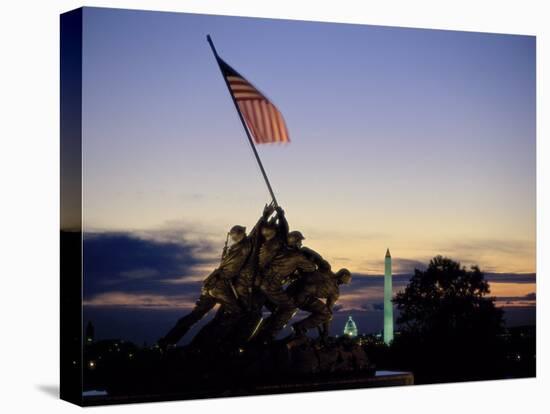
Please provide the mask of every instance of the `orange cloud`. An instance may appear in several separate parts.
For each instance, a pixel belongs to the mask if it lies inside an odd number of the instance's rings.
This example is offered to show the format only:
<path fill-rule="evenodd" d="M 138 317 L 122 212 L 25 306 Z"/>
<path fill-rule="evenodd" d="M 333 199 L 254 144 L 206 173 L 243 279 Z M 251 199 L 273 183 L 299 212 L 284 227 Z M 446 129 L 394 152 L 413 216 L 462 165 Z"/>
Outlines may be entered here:
<path fill-rule="evenodd" d="M 83 302 L 83 305 L 88 306 L 102 307 L 117 306 L 137 308 L 147 308 L 151 309 L 158 308 L 172 308 L 176 309 L 181 308 L 187 309 L 192 308 L 196 299 L 188 296 L 167 296 L 156 294 L 139 294 L 120 292 L 110 292 L 97 295 L 90 299 Z"/>

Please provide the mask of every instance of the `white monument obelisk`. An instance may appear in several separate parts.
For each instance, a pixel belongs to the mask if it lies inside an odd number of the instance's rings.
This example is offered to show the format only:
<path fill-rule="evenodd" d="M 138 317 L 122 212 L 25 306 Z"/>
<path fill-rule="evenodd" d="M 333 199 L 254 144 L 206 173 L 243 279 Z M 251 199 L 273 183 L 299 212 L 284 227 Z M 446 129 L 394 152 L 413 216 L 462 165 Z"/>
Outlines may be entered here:
<path fill-rule="evenodd" d="M 389 249 L 388 248 L 385 257 L 384 289 L 384 315 L 383 338 L 385 344 L 389 344 L 393 339 L 394 334 L 393 325 L 393 308 L 392 299 L 393 295 L 392 280 L 392 261 Z"/>

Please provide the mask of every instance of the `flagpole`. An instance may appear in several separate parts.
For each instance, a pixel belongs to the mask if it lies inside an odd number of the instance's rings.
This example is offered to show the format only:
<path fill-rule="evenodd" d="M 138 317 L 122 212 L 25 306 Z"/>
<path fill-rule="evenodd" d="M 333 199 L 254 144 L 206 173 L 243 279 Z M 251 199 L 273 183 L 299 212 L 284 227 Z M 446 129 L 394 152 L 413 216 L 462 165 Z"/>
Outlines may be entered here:
<path fill-rule="evenodd" d="M 257 162 L 259 166 L 264 179 L 272 199 L 274 206 L 277 208 L 278 204 L 269 180 L 266 173 L 256 148 L 254 144 L 249 131 L 239 107 L 237 102 L 231 90 L 229 82 L 222 69 L 220 64 L 219 57 L 211 38 L 210 35 L 207 35 L 207 40 L 211 48 L 223 78 L 225 82 L 236 109 L 245 132 Z"/>

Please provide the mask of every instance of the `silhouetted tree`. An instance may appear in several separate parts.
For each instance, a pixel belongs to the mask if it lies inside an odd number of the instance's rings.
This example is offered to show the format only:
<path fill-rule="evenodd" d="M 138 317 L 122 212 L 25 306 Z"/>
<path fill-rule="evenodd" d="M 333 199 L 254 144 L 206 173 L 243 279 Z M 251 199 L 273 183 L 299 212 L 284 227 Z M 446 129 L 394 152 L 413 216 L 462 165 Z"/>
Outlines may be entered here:
<path fill-rule="evenodd" d="M 494 306 L 494 298 L 488 297 L 489 286 L 478 266 L 467 269 L 451 259 L 440 256 L 435 256 L 425 271 L 417 270 L 405 290 L 396 295 L 394 301 L 399 311 L 397 322 L 400 328 L 401 334 L 394 342 L 393 346 L 396 357 L 404 364 L 414 371 L 419 382 L 452 381 L 493 378 L 501 376 L 500 368 L 503 358 L 500 335 L 502 331 L 502 311 Z"/>

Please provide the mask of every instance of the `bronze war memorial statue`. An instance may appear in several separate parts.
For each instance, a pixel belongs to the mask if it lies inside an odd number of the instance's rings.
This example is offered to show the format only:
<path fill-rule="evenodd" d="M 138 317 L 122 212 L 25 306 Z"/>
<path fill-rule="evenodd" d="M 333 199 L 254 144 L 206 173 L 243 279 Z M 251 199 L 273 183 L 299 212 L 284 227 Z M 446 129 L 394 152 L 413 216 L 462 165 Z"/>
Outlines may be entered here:
<path fill-rule="evenodd" d="M 242 352 L 250 347 L 257 347 L 271 343 L 285 326 L 292 321 L 292 334 L 282 340 L 290 347 L 307 342 L 306 332 L 317 329 L 322 343 L 326 342 L 334 306 L 339 296 L 339 285 L 351 282 L 351 273 L 346 268 L 333 272 L 330 264 L 318 253 L 302 244 L 305 238 L 300 231 L 289 231 L 289 226 L 283 208 L 272 203 L 265 206 L 262 215 L 248 234 L 244 225 L 234 225 L 228 232 L 220 263 L 204 280 L 200 295 L 191 311 L 180 319 L 158 342 L 161 349 L 167 351 L 175 346 L 188 332 L 197 323 L 218 304 L 215 317 L 198 332 L 189 345 L 190 349 L 211 349 Z M 308 314 L 304 319 L 293 321 L 299 309 Z"/>

